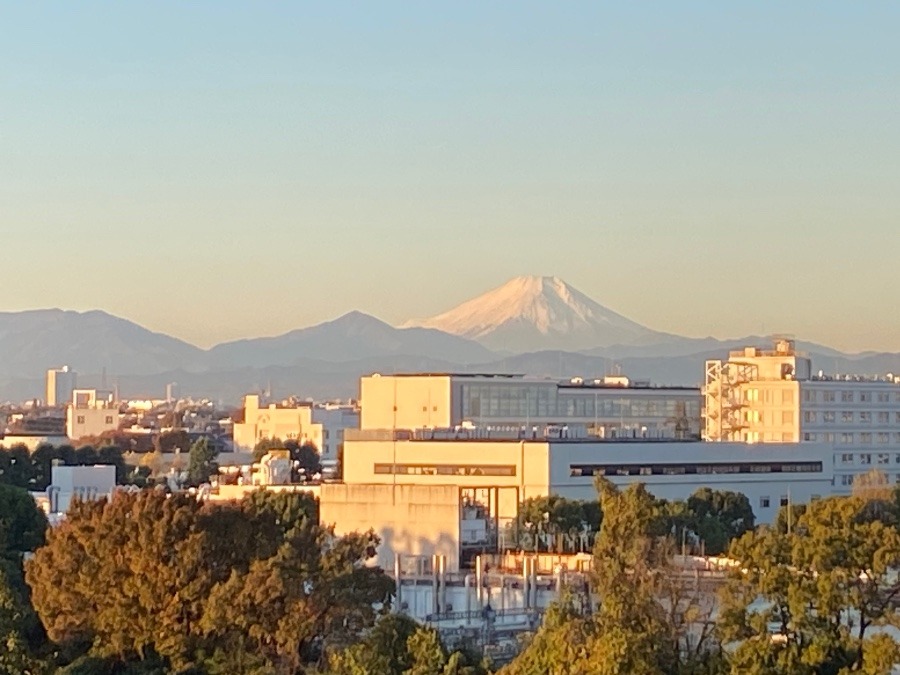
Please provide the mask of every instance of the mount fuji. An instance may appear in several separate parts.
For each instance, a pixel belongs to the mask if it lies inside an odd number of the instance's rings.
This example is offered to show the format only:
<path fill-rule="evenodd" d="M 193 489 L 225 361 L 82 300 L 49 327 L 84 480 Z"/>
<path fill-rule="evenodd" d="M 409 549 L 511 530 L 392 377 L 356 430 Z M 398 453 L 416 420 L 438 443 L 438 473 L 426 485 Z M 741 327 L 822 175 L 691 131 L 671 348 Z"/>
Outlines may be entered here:
<path fill-rule="evenodd" d="M 601 305 L 557 277 L 521 276 L 512 279 L 501 286 L 445 312 L 427 319 L 410 321 L 403 325 L 431 328 L 474 340 L 493 350 L 517 353 L 547 350 L 579 351 L 616 345 L 646 345 L 669 340 L 676 337 L 649 329 Z"/>

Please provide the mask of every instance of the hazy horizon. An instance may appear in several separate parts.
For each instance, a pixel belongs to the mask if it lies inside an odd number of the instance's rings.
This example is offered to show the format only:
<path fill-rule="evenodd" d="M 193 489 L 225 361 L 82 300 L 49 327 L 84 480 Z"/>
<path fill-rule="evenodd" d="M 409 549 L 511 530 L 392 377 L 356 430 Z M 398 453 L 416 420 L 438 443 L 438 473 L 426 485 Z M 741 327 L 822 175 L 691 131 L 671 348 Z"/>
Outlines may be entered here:
<path fill-rule="evenodd" d="M 331 3 L 326 6 L 159 3 L 121 6 L 87 2 L 74 6 L 2 5 L 0 155 L 0 225 L 5 253 L 0 312 L 49 307 L 100 309 L 203 347 L 228 340 L 284 333 L 360 310 L 394 325 L 439 313 L 520 275 L 556 275 L 606 307 L 654 330 L 693 337 L 785 333 L 847 351 L 900 351 L 895 253 L 898 249 L 900 113 L 900 5 L 764 2 L 742 7 L 697 2 L 668 6 L 521 3 L 512 8 L 463 2 L 450 5 Z"/>

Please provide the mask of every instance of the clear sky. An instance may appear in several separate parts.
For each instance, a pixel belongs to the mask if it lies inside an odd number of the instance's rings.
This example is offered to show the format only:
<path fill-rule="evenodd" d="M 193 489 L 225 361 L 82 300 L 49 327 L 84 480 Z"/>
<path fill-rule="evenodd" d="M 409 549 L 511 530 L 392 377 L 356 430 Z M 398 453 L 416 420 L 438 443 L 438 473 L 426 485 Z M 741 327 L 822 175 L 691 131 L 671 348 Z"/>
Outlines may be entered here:
<path fill-rule="evenodd" d="M 0 311 L 42 307 L 99 308 L 202 345 L 238 337 L 280 333 L 359 309 L 393 322 L 436 313 L 520 274 L 556 274 L 603 304 L 652 328 L 694 336 L 781 332 L 843 348 L 900 350 L 900 38 L 900 4 L 840 2 L 654 3 L 409 2 L 237 3 L 215 2 L 1 3 L 0 15 Z"/>

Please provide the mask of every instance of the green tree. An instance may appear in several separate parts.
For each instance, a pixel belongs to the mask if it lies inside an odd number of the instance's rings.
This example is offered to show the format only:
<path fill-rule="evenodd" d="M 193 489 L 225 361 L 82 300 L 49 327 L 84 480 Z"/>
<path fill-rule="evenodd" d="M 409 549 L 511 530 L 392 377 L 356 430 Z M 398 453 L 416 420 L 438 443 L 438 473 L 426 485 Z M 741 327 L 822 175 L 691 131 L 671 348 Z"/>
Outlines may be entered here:
<path fill-rule="evenodd" d="M 187 473 L 187 481 L 189 485 L 198 486 L 203 483 L 207 482 L 212 475 L 218 472 L 218 466 L 216 462 L 217 452 L 210 444 L 207 438 L 204 437 L 197 440 L 192 444 L 190 449 Z"/>
<path fill-rule="evenodd" d="M 361 640 L 341 651 L 333 652 L 329 660 L 329 675 L 480 675 L 486 672 L 484 666 L 462 651 L 448 652 L 434 629 L 421 626 L 405 615 L 388 614 L 381 617 L 375 625 Z"/>
<path fill-rule="evenodd" d="M 569 594 L 565 594 L 550 607 L 545 615 L 541 626 L 516 659 L 501 671 L 501 675 L 530 675 L 538 673 L 545 673 L 555 675 L 590 675 L 595 672 L 591 655 L 596 639 L 597 624 L 576 609 L 574 598 Z"/>
<path fill-rule="evenodd" d="M 707 487 L 703 487 L 694 492 L 687 500 L 687 506 L 693 518 L 690 525 L 699 538 L 704 541 L 706 552 L 713 555 L 721 554 L 726 550 L 730 541 L 753 529 L 755 524 L 755 519 L 752 507 L 746 495 L 738 492 L 714 490 Z"/>
<path fill-rule="evenodd" d="M 254 461 L 260 461 L 265 454 L 271 450 L 288 450 L 292 459 L 296 464 L 293 474 L 294 482 L 298 481 L 301 474 L 299 470 L 303 469 L 303 475 L 311 476 L 322 471 L 319 450 L 312 443 L 299 441 L 295 439 L 282 440 L 274 437 L 274 439 L 261 439 L 254 448 Z"/>
<path fill-rule="evenodd" d="M 40 626 L 29 601 L 27 589 L 22 578 L 19 564 L 8 560 L 0 560 L 0 675 L 19 675 L 37 672 L 41 669 L 33 648 L 40 639 Z"/>
<path fill-rule="evenodd" d="M 786 527 L 765 528 L 745 535 L 733 545 L 730 553 L 741 565 L 724 593 L 724 604 L 719 626 L 724 639 L 736 645 L 731 663 L 732 673 L 808 673 L 879 672 L 880 665 L 897 657 L 897 644 L 882 634 L 872 635 L 872 627 L 900 626 L 900 619 L 893 610 L 893 602 L 900 594 L 896 571 L 900 566 L 900 539 L 891 503 L 855 496 L 830 498 L 810 503 L 788 532 Z"/>
<path fill-rule="evenodd" d="M 37 506 L 34 500 L 26 490 L 13 486 L 0 484 L 0 556 L 14 560 L 19 559 L 23 553 L 33 551 L 44 543 L 47 526 L 47 520 L 44 514 Z"/>

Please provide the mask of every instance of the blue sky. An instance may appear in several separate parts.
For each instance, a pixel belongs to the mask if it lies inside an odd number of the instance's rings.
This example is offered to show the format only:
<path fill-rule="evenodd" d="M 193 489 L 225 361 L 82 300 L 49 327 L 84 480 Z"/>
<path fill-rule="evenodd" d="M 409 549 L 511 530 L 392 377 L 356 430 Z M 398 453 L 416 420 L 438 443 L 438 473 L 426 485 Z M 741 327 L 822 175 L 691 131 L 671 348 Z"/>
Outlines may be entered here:
<path fill-rule="evenodd" d="M 763 331 L 788 333 L 847 349 L 900 349 L 897 272 L 900 232 L 900 6 L 893 3 L 318 3 L 0 3 L 0 282 L 0 311 L 43 307 L 100 308 L 202 345 L 236 337 L 279 333 L 360 309 L 392 322 L 436 313 L 519 274 L 557 274 L 601 303 L 653 328 L 688 335 L 736 336 Z"/>

